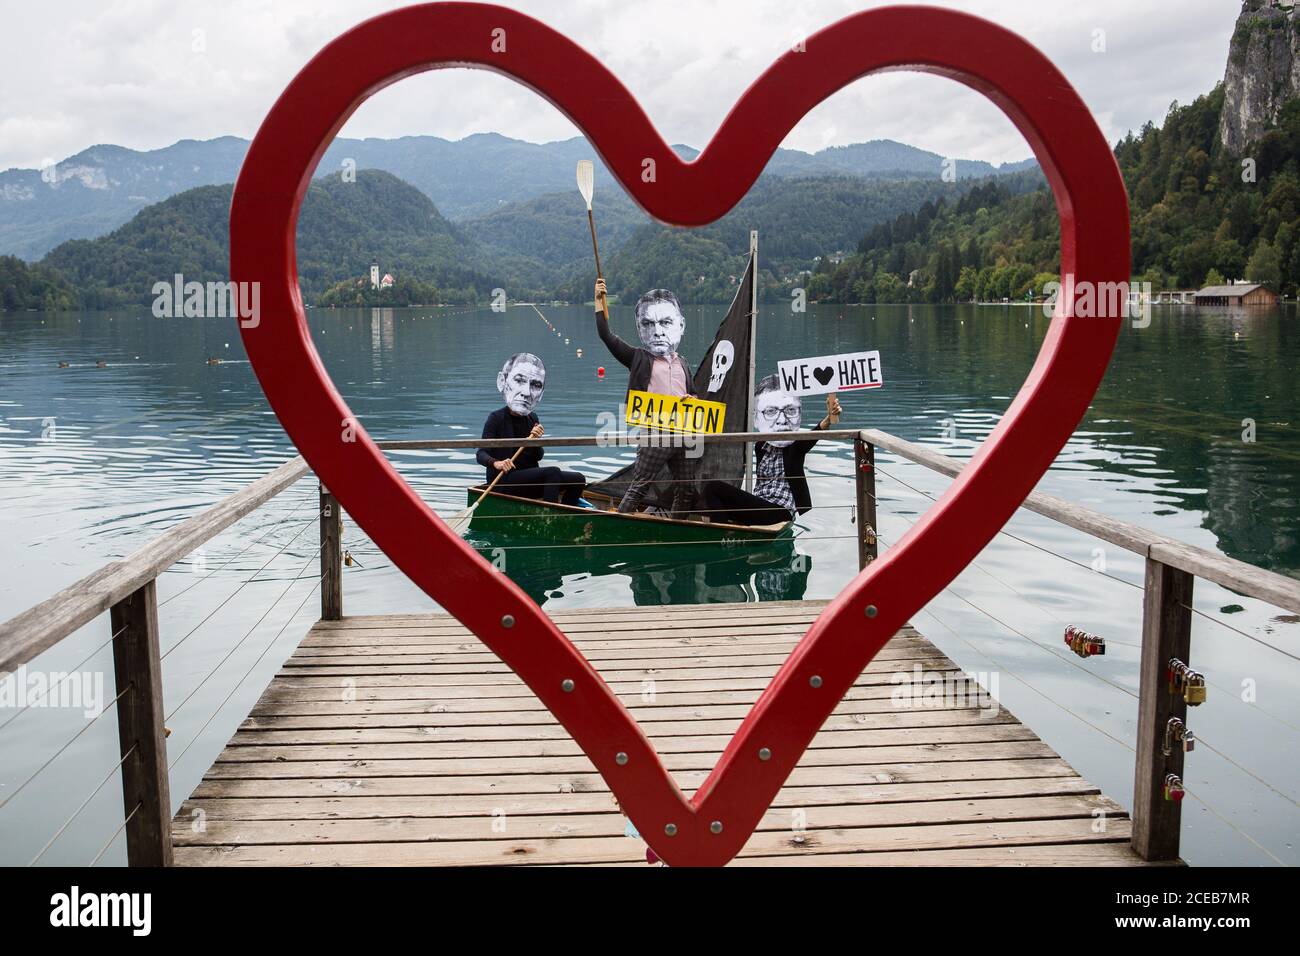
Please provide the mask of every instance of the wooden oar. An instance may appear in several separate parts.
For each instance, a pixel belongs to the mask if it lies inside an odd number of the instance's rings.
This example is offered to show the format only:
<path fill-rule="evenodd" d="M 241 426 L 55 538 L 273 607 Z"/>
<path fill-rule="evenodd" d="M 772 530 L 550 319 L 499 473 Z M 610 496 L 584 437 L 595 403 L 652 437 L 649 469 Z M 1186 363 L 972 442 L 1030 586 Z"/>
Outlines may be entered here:
<path fill-rule="evenodd" d="M 462 536 L 467 529 L 475 511 L 482 502 L 495 486 L 507 472 L 503 470 L 492 480 L 484 491 L 473 504 L 448 520 L 448 524 L 453 532 Z M 525 447 L 519 447 L 509 460 L 513 464 L 515 460 L 522 452 Z"/>
<path fill-rule="evenodd" d="M 589 159 L 577 162 L 577 183 L 581 194 L 586 204 L 595 260 L 599 279 L 603 279 L 603 273 L 599 256 L 594 220 L 592 201 L 594 192 L 594 165 Z M 609 313 L 607 300 L 602 305 L 605 318 L 609 322 Z"/>

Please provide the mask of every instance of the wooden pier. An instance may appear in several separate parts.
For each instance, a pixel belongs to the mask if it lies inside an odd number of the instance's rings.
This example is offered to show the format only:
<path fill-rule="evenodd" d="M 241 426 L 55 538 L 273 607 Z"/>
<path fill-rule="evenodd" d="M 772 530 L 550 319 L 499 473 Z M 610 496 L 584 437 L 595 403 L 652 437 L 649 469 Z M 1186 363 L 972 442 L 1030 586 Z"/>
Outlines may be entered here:
<path fill-rule="evenodd" d="M 646 864 L 644 843 L 625 834 L 627 824 L 593 765 L 525 685 L 453 618 L 441 615 L 348 618 L 315 624 L 175 818 L 172 831 L 177 865 L 315 865 Z M 735 863 L 757 865 L 1137 865 L 1127 815 L 972 682 L 918 632 L 907 627 L 880 652 L 825 726 Z M 628 706 L 687 793 L 698 788 L 750 707 L 825 603 L 805 602 L 570 611 L 553 615 Z M 916 666 L 923 668 L 922 686 L 912 687 Z"/>
<path fill-rule="evenodd" d="M 341 509 L 326 489 L 320 488 L 320 620 L 310 629 L 188 799 L 172 815 L 156 578 L 311 473 L 299 457 L 0 626 L 0 673 L 14 671 L 95 620 L 110 619 L 124 832 L 129 865 L 452 864 L 645 865 L 644 852 L 590 761 L 526 686 L 454 618 L 443 615 L 344 616 Z M 1185 750 L 1168 742 L 1185 728 L 1192 699 L 1168 690 L 1171 671 L 1206 679 L 1192 670 L 1193 583 L 1199 577 L 1300 615 L 1300 582 L 1037 492 L 1022 507 L 1145 559 L 1132 815 L 1087 782 L 1028 728 L 982 693 L 957 666 L 910 626 L 899 632 L 865 670 L 813 741 L 735 864 L 880 865 L 1126 865 L 1179 862 L 1181 802 Z M 684 791 L 698 789 L 751 707 L 823 606 L 824 601 L 570 610 L 553 616 L 627 705 Z M 855 526 L 861 567 L 877 558 L 877 457 L 882 451 L 951 477 L 963 463 L 876 429 L 821 432 L 821 441 L 852 441 Z M 519 439 L 381 442 L 392 452 L 518 445 Z M 527 444 L 576 447 L 598 444 L 593 437 L 530 439 Z M 704 439 L 747 443 L 781 436 L 735 432 Z M 52 846 L 90 802 L 88 797 L 46 844 Z M 15 789 L 37 780 L 48 761 Z"/>

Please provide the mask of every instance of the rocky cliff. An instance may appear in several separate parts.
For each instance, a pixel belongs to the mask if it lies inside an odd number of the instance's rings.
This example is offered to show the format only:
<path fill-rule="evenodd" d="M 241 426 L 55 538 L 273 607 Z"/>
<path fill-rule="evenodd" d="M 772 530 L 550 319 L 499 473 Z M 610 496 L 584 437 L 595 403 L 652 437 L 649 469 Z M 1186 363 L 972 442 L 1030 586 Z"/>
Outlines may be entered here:
<path fill-rule="evenodd" d="M 1281 0 L 1245 0 L 1231 42 L 1225 79 L 1225 99 L 1220 121 L 1220 136 L 1225 149 L 1240 155 L 1277 120 L 1283 105 L 1288 99 L 1300 95 L 1300 17 L 1294 3 Z"/>

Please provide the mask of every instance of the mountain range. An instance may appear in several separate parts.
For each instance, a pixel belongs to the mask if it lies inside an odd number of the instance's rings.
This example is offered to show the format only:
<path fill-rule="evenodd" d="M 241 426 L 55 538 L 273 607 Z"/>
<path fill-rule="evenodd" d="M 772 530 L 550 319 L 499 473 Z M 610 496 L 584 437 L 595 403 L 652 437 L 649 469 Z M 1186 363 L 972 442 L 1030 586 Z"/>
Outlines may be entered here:
<path fill-rule="evenodd" d="M 398 298 L 415 302 L 483 302 L 499 287 L 513 299 L 585 299 L 592 276 L 591 249 L 584 204 L 576 188 L 507 205 L 487 215 L 453 224 L 424 193 L 390 173 L 363 169 L 354 178 L 335 174 L 314 179 L 304 202 L 297 229 L 298 282 L 308 303 L 354 304 L 367 298 L 357 284 L 375 262 L 399 280 Z M 612 294 L 622 298 L 667 283 L 687 302 L 726 301 L 747 253 L 750 229 L 758 229 L 762 237 L 761 288 L 765 294 L 839 249 L 851 249 L 871 227 L 943 196 L 959 197 L 991 179 L 946 183 L 938 179 L 890 181 L 839 176 L 783 178 L 764 176 L 726 217 L 702 229 L 677 229 L 654 222 L 615 189 L 598 204 L 601 240 Z M 0 304 L 5 308 L 64 307 L 110 308 L 151 302 L 153 285 L 181 272 L 188 281 L 225 281 L 228 270 L 228 218 L 231 184 L 192 188 L 148 207 L 107 236 L 63 242 L 30 269 L 16 258 L 0 258 L 9 281 Z M 1032 188 L 1041 177 L 1031 172 L 995 178 L 1011 187 Z"/>
<path fill-rule="evenodd" d="M 159 150 L 137 151 L 114 145 L 97 145 L 42 169 L 10 169 L 0 173 L 0 254 L 35 261 L 66 240 L 103 237 L 147 207 L 192 188 L 233 183 L 249 145 L 247 140 L 229 136 L 205 141 L 184 140 Z M 576 160 L 597 156 L 582 136 L 538 145 L 489 132 L 452 141 L 433 136 L 412 136 L 393 139 L 335 139 L 324 155 L 317 171 L 320 177 L 363 168 L 386 171 L 417 188 L 452 223 L 480 219 L 519 203 L 573 190 Z M 937 154 L 886 139 L 807 152 L 779 148 L 769 162 L 764 175 L 788 178 L 845 177 L 886 181 L 939 180 L 948 160 Z M 980 161 L 959 159 L 950 167 L 959 180 L 1018 172 L 1036 166 L 1033 159 L 996 166 Z M 597 159 L 597 188 L 605 198 L 623 194 Z M 678 145 L 675 149 L 687 159 L 699 154 L 693 147 Z"/>

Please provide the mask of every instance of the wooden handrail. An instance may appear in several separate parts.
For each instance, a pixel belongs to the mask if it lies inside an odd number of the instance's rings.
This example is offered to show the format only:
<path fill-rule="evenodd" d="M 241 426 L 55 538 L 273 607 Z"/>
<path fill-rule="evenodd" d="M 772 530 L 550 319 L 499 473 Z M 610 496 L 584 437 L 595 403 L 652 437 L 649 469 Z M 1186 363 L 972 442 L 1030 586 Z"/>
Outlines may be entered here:
<path fill-rule="evenodd" d="M 636 447 L 661 441 L 662 437 L 654 437 L 643 429 L 635 436 L 622 432 L 606 436 L 593 436 L 498 439 L 473 438 L 422 440 L 382 440 L 377 442 L 378 447 L 385 450 L 407 450 L 538 447 L 573 447 L 598 445 L 604 447 Z M 717 434 L 694 434 L 687 436 L 677 436 L 706 444 L 790 440 L 790 432 L 734 432 Z M 802 437 L 824 440 L 854 441 L 862 434 L 857 428 L 801 432 Z"/>
<path fill-rule="evenodd" d="M 104 566 L 37 605 L 0 624 L 0 672 L 12 671 L 136 592 L 180 560 L 304 476 L 309 471 L 305 461 L 298 456 L 211 507 L 173 527 L 128 556 Z"/>
<path fill-rule="evenodd" d="M 1178 540 L 1044 493 L 1034 491 L 1023 502 L 1022 507 L 1134 553 L 1292 612 L 1300 614 L 1300 581 Z M 861 432 L 863 440 L 944 475 L 955 478 L 966 464 L 928 448 L 875 429 Z"/>

